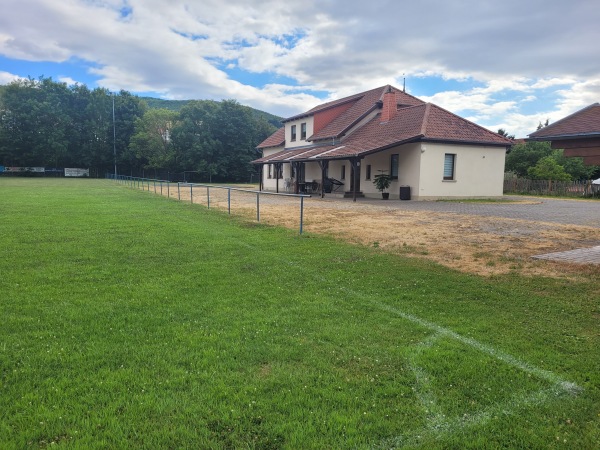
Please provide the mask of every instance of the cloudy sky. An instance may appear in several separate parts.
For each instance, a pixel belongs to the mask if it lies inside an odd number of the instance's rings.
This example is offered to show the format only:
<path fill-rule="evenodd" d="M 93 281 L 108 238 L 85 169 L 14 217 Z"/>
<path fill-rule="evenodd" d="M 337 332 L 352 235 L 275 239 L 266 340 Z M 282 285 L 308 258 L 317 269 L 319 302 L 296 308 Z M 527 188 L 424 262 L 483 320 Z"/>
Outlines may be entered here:
<path fill-rule="evenodd" d="M 45 76 L 70 84 L 79 83 L 170 99 L 235 99 L 243 104 L 286 117 L 306 110 L 320 103 L 390 83 L 401 88 L 406 77 L 406 91 L 496 131 L 500 127 L 521 138 L 534 131 L 539 121 L 554 121 L 600 99 L 600 5 L 597 0 L 489 0 L 337 0 L 301 1 L 255 0 L 0 0 L 0 85 L 19 77 Z"/>

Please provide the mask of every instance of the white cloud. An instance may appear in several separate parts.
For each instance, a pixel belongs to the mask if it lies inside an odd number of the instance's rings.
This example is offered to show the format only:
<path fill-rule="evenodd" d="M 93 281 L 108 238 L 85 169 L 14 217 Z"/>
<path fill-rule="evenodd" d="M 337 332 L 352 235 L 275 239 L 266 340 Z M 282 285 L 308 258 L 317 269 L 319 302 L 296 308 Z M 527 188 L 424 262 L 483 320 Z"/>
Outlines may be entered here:
<path fill-rule="evenodd" d="M 70 77 L 66 76 L 62 76 L 58 78 L 58 81 L 65 83 L 70 86 L 73 85 L 80 84 L 84 84 L 77 81 Z"/>
<path fill-rule="evenodd" d="M 8 84 L 14 81 L 20 80 L 24 78 L 4 71 L 0 71 L 0 85 Z"/>
<path fill-rule="evenodd" d="M 492 126 L 502 123 L 506 129 L 524 130 L 535 116 L 521 113 L 518 104 L 541 102 L 541 90 L 557 90 L 553 102 L 535 115 L 563 114 L 600 99 L 600 74 L 597 24 L 600 19 L 600 9 L 589 0 L 573 0 L 566 8 L 561 2 L 507 0 L 500 3 L 483 0 L 399 2 L 391 0 L 379 0 L 376 4 L 355 0 L 340 2 L 282 2 L 278 0 L 205 0 L 198 2 L 151 0 L 4 0 L 0 22 L 0 55 L 23 60 L 64 62 L 73 58 L 89 62 L 91 73 L 99 77 L 98 84 L 113 90 L 124 89 L 136 92 L 157 92 L 169 98 L 235 98 L 242 103 L 283 115 L 293 114 L 322 101 L 303 88 L 325 92 L 329 100 L 389 83 L 400 85 L 403 73 L 410 77 L 438 76 L 450 80 L 474 80 L 483 86 L 464 91 L 440 92 L 425 99 L 452 111 L 466 114 Z M 224 70 L 235 68 L 249 72 L 247 79 L 232 80 Z M 298 86 L 277 85 L 277 76 L 295 80 Z M 261 74 L 261 85 L 250 81 L 252 74 Z M 559 23 L 577 23 L 577 28 L 549 25 Z"/>

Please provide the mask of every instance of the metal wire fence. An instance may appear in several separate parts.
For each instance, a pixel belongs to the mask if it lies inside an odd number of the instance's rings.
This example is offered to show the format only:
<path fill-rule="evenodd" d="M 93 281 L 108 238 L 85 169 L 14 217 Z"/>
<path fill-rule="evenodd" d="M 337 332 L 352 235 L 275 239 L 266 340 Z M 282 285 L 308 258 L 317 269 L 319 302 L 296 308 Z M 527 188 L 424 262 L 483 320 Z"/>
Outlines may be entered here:
<path fill-rule="evenodd" d="M 188 201 L 192 204 L 201 204 L 209 208 L 227 209 L 228 214 L 232 214 L 232 209 L 237 209 L 238 215 L 246 215 L 250 202 L 257 222 L 261 222 L 261 204 L 272 204 L 276 203 L 271 199 L 299 199 L 299 233 L 303 234 L 304 214 L 304 199 L 312 196 L 305 194 L 276 193 L 264 191 L 247 189 L 231 186 L 224 186 L 170 181 L 166 180 L 118 175 L 108 173 L 105 177 L 134 188 L 144 190 L 181 201 Z M 236 193 L 243 194 L 244 200 L 239 195 L 234 199 Z M 247 200 L 252 197 L 252 202 Z"/>

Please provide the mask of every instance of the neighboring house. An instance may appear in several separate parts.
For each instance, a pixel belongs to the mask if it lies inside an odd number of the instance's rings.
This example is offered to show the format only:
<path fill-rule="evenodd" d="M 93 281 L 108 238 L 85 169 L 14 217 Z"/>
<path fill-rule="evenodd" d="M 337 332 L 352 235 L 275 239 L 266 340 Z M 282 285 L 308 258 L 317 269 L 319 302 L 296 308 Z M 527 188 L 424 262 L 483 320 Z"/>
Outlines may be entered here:
<path fill-rule="evenodd" d="M 358 196 L 381 197 L 372 180 L 381 172 L 391 175 L 390 198 L 399 198 L 402 186 L 405 200 L 408 186 L 413 199 L 488 197 L 502 196 L 505 155 L 512 141 L 432 104 L 424 102 L 389 85 L 320 105 L 306 112 L 283 120 L 283 126 L 258 146 L 264 157 L 252 162 L 261 166 L 261 189 L 280 192 L 284 191 L 301 192 L 311 188 L 322 194 L 336 190 L 354 198 Z"/>
<path fill-rule="evenodd" d="M 529 140 L 538 141 L 551 141 L 551 147 L 555 149 L 564 149 L 564 155 L 570 157 L 583 157 L 585 165 L 600 165 L 600 103 L 595 103 L 574 113 L 529 135 Z"/>

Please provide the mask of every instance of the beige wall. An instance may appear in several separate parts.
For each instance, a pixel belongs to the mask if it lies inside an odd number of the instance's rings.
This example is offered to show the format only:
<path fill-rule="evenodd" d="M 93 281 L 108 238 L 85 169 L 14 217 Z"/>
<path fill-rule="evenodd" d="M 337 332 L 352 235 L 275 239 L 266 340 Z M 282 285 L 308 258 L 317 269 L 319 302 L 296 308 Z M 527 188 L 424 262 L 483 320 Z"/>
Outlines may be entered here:
<path fill-rule="evenodd" d="M 504 148 L 479 146 L 421 143 L 421 170 L 420 183 L 417 191 L 413 195 L 421 199 L 452 197 L 494 197 L 503 195 L 503 180 L 505 156 L 506 152 Z M 452 182 L 443 180 L 444 157 L 446 153 L 455 154 L 455 178 Z"/>
<path fill-rule="evenodd" d="M 393 181 L 387 190 L 390 194 L 390 198 L 395 199 L 399 198 L 400 185 L 410 185 L 412 190 L 418 187 L 420 171 L 420 144 L 407 144 L 402 146 L 394 147 L 388 150 L 370 155 L 364 158 L 361 163 L 361 189 L 365 197 L 380 198 L 381 194 L 376 188 L 373 182 L 376 175 L 382 170 L 387 174 L 390 174 L 391 154 L 398 154 L 398 179 Z M 371 180 L 366 180 L 367 165 L 371 165 Z"/>
<path fill-rule="evenodd" d="M 307 130 L 306 137 L 312 136 L 314 127 L 313 116 L 303 117 L 303 118 L 288 122 L 285 123 L 285 146 L 287 149 L 304 146 L 311 145 L 311 143 L 301 139 L 301 124 L 306 123 Z M 296 125 L 296 141 L 291 141 L 291 129 L 292 125 Z"/>
<path fill-rule="evenodd" d="M 276 181 L 274 178 L 268 179 L 269 168 L 269 164 L 265 164 L 263 167 L 263 185 L 265 190 L 271 190 L 276 191 Z M 263 157 L 267 157 L 283 150 L 283 147 L 276 147 L 263 150 Z M 283 180 L 279 180 L 280 191 L 283 185 Z M 271 172 L 274 176 L 274 165 L 271 168 Z M 284 178 L 285 176 L 285 164 L 284 166 Z"/>

